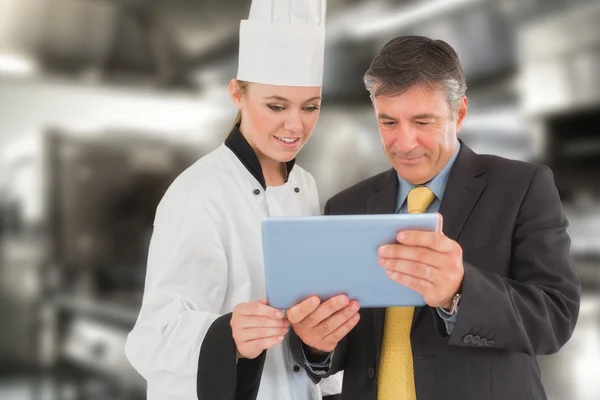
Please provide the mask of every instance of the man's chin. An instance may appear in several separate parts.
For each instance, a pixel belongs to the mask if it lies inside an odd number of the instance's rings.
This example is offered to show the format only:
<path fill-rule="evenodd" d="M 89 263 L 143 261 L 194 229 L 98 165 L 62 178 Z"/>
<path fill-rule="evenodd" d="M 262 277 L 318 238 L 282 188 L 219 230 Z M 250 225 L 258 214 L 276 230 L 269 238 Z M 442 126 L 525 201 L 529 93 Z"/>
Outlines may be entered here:
<path fill-rule="evenodd" d="M 417 185 L 425 183 L 430 180 L 426 174 L 413 166 L 397 165 L 396 164 L 395 169 L 399 176 L 405 181 L 413 185 Z"/>

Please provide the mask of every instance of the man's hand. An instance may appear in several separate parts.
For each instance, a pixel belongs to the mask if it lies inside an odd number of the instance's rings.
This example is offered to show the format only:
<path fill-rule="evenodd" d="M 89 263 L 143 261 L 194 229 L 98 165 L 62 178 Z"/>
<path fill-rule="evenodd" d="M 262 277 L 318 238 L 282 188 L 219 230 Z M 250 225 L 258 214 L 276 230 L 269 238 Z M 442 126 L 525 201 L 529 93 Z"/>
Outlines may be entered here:
<path fill-rule="evenodd" d="M 239 304 L 234 307 L 230 324 L 231 324 L 233 338 L 235 342 L 238 357 L 252 359 L 258 357 L 264 350 L 274 346 L 282 342 L 285 334 L 288 332 L 289 324 L 283 317 L 282 312 L 267 305 L 266 298 L 259 301 Z"/>
<path fill-rule="evenodd" d="M 462 249 L 459 244 L 443 234 L 440 227 L 439 232 L 407 231 L 400 232 L 397 237 L 399 243 L 380 247 L 379 252 L 379 262 L 387 271 L 388 276 L 395 281 L 421 294 L 428 305 L 432 307 L 441 307 L 447 310 L 451 308 L 453 297 L 460 289 L 464 275 L 464 269 L 462 257 Z"/>
<path fill-rule="evenodd" d="M 339 341 L 345 337 L 356 325 L 360 319 L 358 302 L 349 300 L 347 296 L 340 295 L 321 303 L 318 297 L 311 297 L 293 307 L 287 310 L 287 318 L 292 325 L 292 327 L 302 342 L 314 350 L 326 353 L 333 351 Z"/>

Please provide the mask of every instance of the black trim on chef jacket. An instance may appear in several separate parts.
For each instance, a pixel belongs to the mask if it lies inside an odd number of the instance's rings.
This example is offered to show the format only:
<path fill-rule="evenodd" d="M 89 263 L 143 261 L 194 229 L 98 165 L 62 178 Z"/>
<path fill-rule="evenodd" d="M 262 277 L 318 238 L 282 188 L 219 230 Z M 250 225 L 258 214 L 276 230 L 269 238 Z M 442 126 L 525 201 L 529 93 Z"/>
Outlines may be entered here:
<path fill-rule="evenodd" d="M 210 327 L 202 343 L 199 360 L 197 380 L 197 394 L 199 400 L 256 400 L 266 356 L 266 350 L 256 359 L 239 359 L 236 365 L 236 347 L 232 335 L 230 323 L 233 314 L 229 313 L 218 318 Z"/>
<path fill-rule="evenodd" d="M 246 168 L 255 178 L 261 185 L 264 191 L 267 188 L 266 183 L 258 157 L 239 129 L 239 124 L 234 127 L 225 141 L 225 145 L 234 153 Z M 291 172 L 295 164 L 295 159 L 294 159 L 286 163 L 288 177 Z"/>
<path fill-rule="evenodd" d="M 218 317 L 210 327 L 202 343 L 200 353 L 197 378 L 197 392 L 199 400 L 256 400 L 266 356 L 266 350 L 254 360 L 241 359 L 236 362 L 236 348 L 230 324 L 232 313 Z M 247 169 L 266 191 L 266 182 L 257 156 L 240 131 L 239 125 L 234 127 L 224 143 L 238 158 Z M 288 176 L 295 164 L 295 159 L 286 163 Z"/>
<path fill-rule="evenodd" d="M 210 327 L 203 341 L 199 360 L 197 380 L 197 394 L 199 400 L 256 400 L 259 389 L 267 351 L 263 351 L 261 355 L 252 360 L 246 359 L 239 359 L 236 366 L 236 349 L 230 324 L 232 314 L 228 313 L 218 318 Z M 342 400 L 342 394 L 323 396 L 323 400 Z M 304 373 L 303 369 L 293 369 L 298 373 Z"/>

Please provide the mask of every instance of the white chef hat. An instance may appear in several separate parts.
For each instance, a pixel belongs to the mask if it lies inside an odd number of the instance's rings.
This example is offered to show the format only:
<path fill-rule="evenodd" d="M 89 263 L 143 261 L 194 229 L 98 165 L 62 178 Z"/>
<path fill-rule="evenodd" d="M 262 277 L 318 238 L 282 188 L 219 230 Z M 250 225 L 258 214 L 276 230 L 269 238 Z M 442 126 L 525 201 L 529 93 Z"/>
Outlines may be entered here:
<path fill-rule="evenodd" d="M 244 81 L 267 84 L 289 86 L 322 86 L 325 43 L 325 30 L 326 0 L 253 0 L 248 20 L 241 20 L 240 29 L 239 58 L 237 79 Z"/>

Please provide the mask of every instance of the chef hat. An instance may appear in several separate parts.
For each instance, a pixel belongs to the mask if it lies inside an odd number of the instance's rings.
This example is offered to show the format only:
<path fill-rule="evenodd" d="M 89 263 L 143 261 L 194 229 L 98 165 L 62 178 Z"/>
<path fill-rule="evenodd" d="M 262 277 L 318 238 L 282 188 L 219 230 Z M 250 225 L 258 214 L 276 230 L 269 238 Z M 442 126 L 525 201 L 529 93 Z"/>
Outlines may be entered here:
<path fill-rule="evenodd" d="M 326 0 L 253 0 L 248 20 L 241 20 L 240 29 L 239 59 L 237 79 L 250 82 L 288 86 L 322 86 L 325 40 L 325 30 Z"/>

